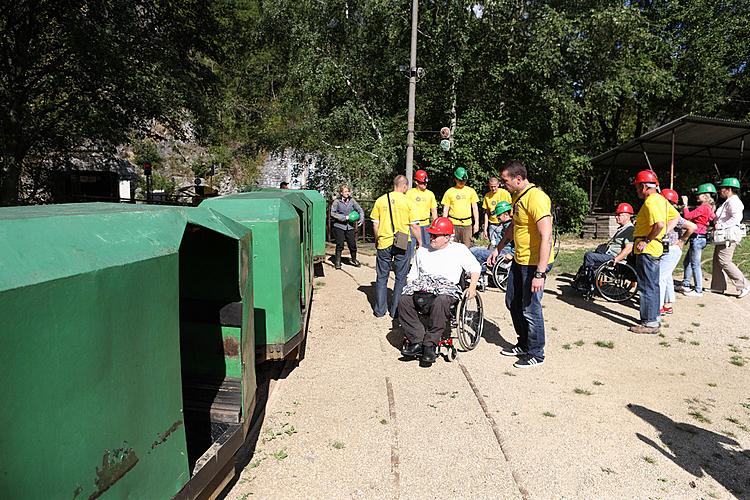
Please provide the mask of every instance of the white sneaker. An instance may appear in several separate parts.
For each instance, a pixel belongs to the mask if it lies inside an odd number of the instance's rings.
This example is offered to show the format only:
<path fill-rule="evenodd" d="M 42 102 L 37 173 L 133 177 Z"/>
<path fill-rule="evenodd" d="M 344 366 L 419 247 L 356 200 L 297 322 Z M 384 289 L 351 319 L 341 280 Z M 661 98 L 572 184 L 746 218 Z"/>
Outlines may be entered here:
<path fill-rule="evenodd" d="M 694 290 L 689 290 L 684 292 L 683 291 L 683 295 L 687 297 L 701 297 L 703 296 L 702 292 L 698 292 Z"/>
<path fill-rule="evenodd" d="M 743 288 L 740 292 L 738 298 L 743 298 L 749 294 L 750 294 L 750 286 Z"/>

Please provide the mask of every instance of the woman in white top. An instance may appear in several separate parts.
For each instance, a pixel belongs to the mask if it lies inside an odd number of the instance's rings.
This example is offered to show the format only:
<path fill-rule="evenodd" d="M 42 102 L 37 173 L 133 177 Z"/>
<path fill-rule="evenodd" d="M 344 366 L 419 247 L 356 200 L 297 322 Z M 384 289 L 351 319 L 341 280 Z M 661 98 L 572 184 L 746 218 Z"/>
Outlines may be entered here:
<path fill-rule="evenodd" d="M 747 296 L 750 292 L 750 284 L 739 269 L 732 261 L 735 250 L 740 238 L 738 229 L 743 217 L 744 206 L 737 194 L 740 188 L 740 184 L 737 178 L 724 178 L 719 185 L 719 196 L 725 199 L 724 203 L 717 209 L 715 229 L 726 229 L 728 235 L 726 243 L 716 245 L 713 257 L 711 290 L 717 292 L 724 293 L 727 287 L 726 275 L 739 291 L 739 299 Z"/>

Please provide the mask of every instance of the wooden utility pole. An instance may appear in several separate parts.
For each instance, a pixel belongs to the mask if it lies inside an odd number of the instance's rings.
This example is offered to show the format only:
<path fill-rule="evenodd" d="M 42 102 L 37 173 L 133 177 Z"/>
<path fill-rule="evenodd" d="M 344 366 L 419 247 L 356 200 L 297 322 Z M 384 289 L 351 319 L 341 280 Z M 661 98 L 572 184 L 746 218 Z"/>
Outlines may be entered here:
<path fill-rule="evenodd" d="M 409 187 L 412 187 L 413 171 L 414 143 L 415 115 L 415 100 L 417 76 L 417 32 L 418 10 L 418 0 L 412 0 L 412 17 L 411 42 L 409 76 L 409 88 L 408 107 L 407 130 L 406 169 L 405 174 L 407 178 Z"/>

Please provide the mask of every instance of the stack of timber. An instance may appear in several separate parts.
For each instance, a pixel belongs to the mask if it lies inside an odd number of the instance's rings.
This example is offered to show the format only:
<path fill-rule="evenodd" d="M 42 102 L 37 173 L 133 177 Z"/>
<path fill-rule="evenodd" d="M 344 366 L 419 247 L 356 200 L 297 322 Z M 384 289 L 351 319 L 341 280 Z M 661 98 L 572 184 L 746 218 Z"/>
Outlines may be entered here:
<path fill-rule="evenodd" d="M 583 238 L 602 239 L 608 239 L 614 234 L 618 226 L 613 214 L 591 214 L 584 220 L 583 231 Z"/>

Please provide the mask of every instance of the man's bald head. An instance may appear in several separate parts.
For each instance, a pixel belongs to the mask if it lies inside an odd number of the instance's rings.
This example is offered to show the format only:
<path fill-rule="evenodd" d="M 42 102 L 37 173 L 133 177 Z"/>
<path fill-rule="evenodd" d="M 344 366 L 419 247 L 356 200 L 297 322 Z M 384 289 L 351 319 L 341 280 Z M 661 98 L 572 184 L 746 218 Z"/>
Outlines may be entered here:
<path fill-rule="evenodd" d="M 408 178 L 404 175 L 397 175 L 393 180 L 393 187 L 394 191 L 401 192 L 405 192 L 408 188 Z"/>

